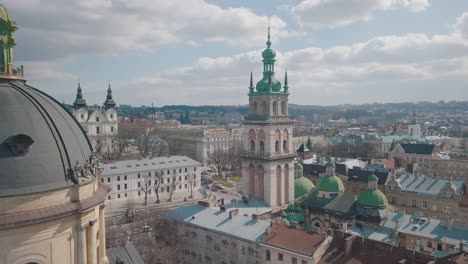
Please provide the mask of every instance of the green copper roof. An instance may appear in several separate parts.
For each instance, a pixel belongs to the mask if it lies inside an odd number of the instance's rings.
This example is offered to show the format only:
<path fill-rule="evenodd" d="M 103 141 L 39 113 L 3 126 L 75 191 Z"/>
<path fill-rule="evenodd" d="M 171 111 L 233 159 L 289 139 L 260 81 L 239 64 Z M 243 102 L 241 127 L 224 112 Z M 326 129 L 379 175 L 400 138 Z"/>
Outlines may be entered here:
<path fill-rule="evenodd" d="M 0 19 L 6 21 L 11 21 L 9 13 L 5 7 L 1 4 L 0 5 Z"/>
<path fill-rule="evenodd" d="M 293 222 L 300 223 L 305 222 L 305 216 L 301 213 L 295 213 L 293 214 L 288 214 L 286 218 L 289 222 Z"/>
<path fill-rule="evenodd" d="M 327 175 L 320 178 L 317 185 L 317 189 L 321 191 L 330 192 L 340 192 L 344 190 L 344 185 L 342 181 L 338 176 L 334 175 L 334 176 Z"/>
<path fill-rule="evenodd" d="M 375 174 L 371 174 L 368 178 L 368 182 L 373 181 L 378 181 L 379 179 Z"/>
<path fill-rule="evenodd" d="M 109 83 L 109 88 L 108 86 L 106 101 L 104 103 L 104 108 L 107 110 L 111 108 L 113 108 L 117 105 L 116 104 L 113 99 L 112 96 L 112 91 Z"/>
<path fill-rule="evenodd" d="M 297 210 L 296 209 L 295 205 L 291 203 L 291 204 L 288 205 L 287 210 L 293 211 Z"/>
<path fill-rule="evenodd" d="M 386 197 L 384 193 L 377 189 L 375 190 L 370 190 L 368 189 L 360 194 L 358 200 L 359 204 L 365 207 L 379 208 L 381 209 L 385 208 L 388 204 L 387 198 Z"/>
<path fill-rule="evenodd" d="M 7 10 L 4 6 L 0 4 L 0 66 L 0 74 L 17 75 L 22 76 L 22 69 L 20 74 L 18 74 L 18 69 L 15 69 L 12 67 L 14 62 L 14 51 L 13 49 L 16 44 L 14 37 L 14 32 L 18 29 L 15 23 L 11 19 L 9 14 Z"/>
<path fill-rule="evenodd" d="M 297 162 L 294 164 L 294 168 L 299 170 L 303 170 L 303 167 L 301 163 Z"/>
<path fill-rule="evenodd" d="M 73 105 L 75 109 L 76 110 L 80 108 L 86 107 L 86 102 L 84 98 L 83 99 L 82 90 L 79 82 L 78 84 L 77 93 L 76 98 L 73 104 Z"/>
<path fill-rule="evenodd" d="M 315 190 L 315 185 L 308 179 L 304 177 L 298 177 L 300 178 L 296 178 L 294 182 L 294 193 L 295 191 L 294 198 L 296 199 L 300 198 L 314 190 Z"/>
<path fill-rule="evenodd" d="M 268 39 L 266 43 L 267 47 L 262 53 L 264 68 L 263 72 L 263 76 L 261 80 L 257 82 L 255 91 L 251 88 L 252 84 L 249 88 L 249 95 L 264 94 L 282 94 L 287 95 L 289 87 L 287 84 L 287 73 L 285 79 L 285 86 L 283 91 L 281 90 L 282 86 L 280 82 L 275 78 L 275 62 L 276 52 L 271 48 L 270 31 L 270 27 L 268 27 Z"/>

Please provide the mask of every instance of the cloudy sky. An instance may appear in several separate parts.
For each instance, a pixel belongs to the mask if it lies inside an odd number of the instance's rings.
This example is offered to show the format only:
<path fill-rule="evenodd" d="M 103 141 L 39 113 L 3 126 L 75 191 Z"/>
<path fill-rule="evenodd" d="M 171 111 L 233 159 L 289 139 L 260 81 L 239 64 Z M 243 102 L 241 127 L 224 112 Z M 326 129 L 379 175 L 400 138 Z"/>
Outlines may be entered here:
<path fill-rule="evenodd" d="M 268 18 L 271 16 L 272 46 L 277 52 L 276 76 L 281 81 L 287 68 L 292 103 L 322 105 L 349 103 L 468 100 L 468 0 L 462 0 L 249 0 L 186 0 L 180 1 L 150 0 L 2 0 L 20 29 L 16 33 L 17 45 L 15 51 L 16 64 L 25 66 L 26 77 L 30 83 L 49 93 L 61 101 L 71 103 L 75 97 L 77 83 L 80 79 L 88 104 L 103 103 L 107 86 L 110 80 L 117 104 L 147 105 L 188 104 L 193 105 L 246 104 L 250 70 L 254 72 L 254 81 L 260 80 L 262 71 L 261 52 L 265 47 Z"/>

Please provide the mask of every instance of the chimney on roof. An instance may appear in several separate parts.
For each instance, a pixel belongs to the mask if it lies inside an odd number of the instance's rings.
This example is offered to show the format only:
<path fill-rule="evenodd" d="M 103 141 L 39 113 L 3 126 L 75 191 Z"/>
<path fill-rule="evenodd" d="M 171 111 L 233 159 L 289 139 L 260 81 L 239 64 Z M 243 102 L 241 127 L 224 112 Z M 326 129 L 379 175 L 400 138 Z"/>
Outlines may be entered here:
<path fill-rule="evenodd" d="M 234 209 L 230 211 L 229 212 L 229 218 L 231 219 L 235 216 L 239 214 L 239 209 Z"/>
<path fill-rule="evenodd" d="M 256 214 L 252 214 L 252 218 L 253 220 L 257 220 L 258 219 L 258 215 Z"/>
<path fill-rule="evenodd" d="M 454 220 L 453 217 L 449 219 L 448 222 L 448 230 L 451 231 L 452 231 L 453 225 Z"/>

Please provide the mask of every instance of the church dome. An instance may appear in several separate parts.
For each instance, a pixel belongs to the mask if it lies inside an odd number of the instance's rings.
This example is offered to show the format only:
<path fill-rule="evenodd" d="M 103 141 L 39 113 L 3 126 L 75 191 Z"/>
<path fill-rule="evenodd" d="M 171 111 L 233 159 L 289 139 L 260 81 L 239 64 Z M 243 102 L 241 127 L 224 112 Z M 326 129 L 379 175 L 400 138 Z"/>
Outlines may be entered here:
<path fill-rule="evenodd" d="M 339 177 L 335 175 L 331 176 L 332 175 L 327 175 L 320 178 L 317 185 L 317 189 L 321 191 L 338 193 L 339 192 L 344 191 L 344 185 L 342 181 Z"/>
<path fill-rule="evenodd" d="M 70 186 L 77 182 L 75 175 L 76 168 L 84 168 L 92 155 L 91 146 L 81 127 L 64 107 L 52 97 L 26 84 L 24 80 L 9 78 L 0 78 L 0 118 L 2 125 L 0 132 L 0 197 L 5 196 L 42 192 Z"/>
<path fill-rule="evenodd" d="M 294 165 L 294 168 L 298 170 L 303 170 L 303 167 L 301 163 L 300 162 L 296 162 Z"/>
<path fill-rule="evenodd" d="M 9 21 L 11 21 L 9 13 L 5 7 L 1 4 L 0 5 L 0 20 Z"/>
<path fill-rule="evenodd" d="M 264 60 L 274 60 L 276 56 L 276 52 L 272 49 L 270 47 L 266 48 L 262 53 L 262 56 Z"/>
<path fill-rule="evenodd" d="M 296 178 L 294 182 L 294 186 L 295 196 L 294 194 L 295 199 L 301 198 L 303 196 L 309 193 L 315 189 L 315 185 L 308 179 L 304 177 L 298 177 L 300 178 Z"/>
<path fill-rule="evenodd" d="M 373 190 L 369 189 L 367 190 L 362 192 L 359 196 L 358 201 L 361 206 L 366 207 L 384 209 L 388 204 L 387 198 L 386 197 L 384 193 L 377 189 Z"/>
<path fill-rule="evenodd" d="M 371 174 L 368 178 L 368 182 L 370 182 L 374 181 L 378 182 L 379 178 L 374 174 Z"/>
<path fill-rule="evenodd" d="M 259 81 L 257 82 L 256 86 L 256 90 L 259 92 L 268 92 L 268 89 L 270 85 L 271 85 L 271 90 L 271 91 L 275 92 L 279 92 L 281 89 L 281 83 L 273 76 L 269 76 L 268 72 L 264 72 L 264 74 L 263 78 Z M 270 78 L 271 80 L 271 84 L 270 83 Z"/>

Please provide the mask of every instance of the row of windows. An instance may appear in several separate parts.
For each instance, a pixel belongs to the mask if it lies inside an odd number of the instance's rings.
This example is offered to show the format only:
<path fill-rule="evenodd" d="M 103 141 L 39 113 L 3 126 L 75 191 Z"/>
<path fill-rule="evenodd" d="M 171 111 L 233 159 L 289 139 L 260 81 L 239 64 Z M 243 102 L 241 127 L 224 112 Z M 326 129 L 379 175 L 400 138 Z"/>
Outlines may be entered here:
<path fill-rule="evenodd" d="M 233 136 L 235 137 L 217 138 L 208 138 L 207 141 L 208 142 L 225 141 L 240 140 L 242 140 L 242 137 L 240 136 Z"/>
<path fill-rule="evenodd" d="M 170 190 L 170 186 L 168 186 L 165 188 L 162 187 L 158 189 L 160 193 L 168 192 L 169 194 Z M 140 196 L 144 195 L 144 191 L 138 191 L 137 193 L 139 197 Z M 182 185 L 177 185 L 176 189 L 182 190 Z M 117 199 L 120 199 L 122 196 L 122 194 L 118 193 L 117 195 Z M 151 195 L 152 193 L 152 189 L 148 190 L 148 195 Z M 188 188 L 188 184 L 184 184 L 184 189 L 186 189 Z M 123 197 L 128 197 L 128 194 L 124 192 Z M 112 196 L 108 196 L 108 200 L 110 200 Z M 196 183 L 195 184 L 194 182 L 193 187 L 196 187 Z M 118 185 L 118 190 L 120 190 L 120 185 Z M 125 185 L 125 190 L 127 190 L 126 186 Z"/>
<path fill-rule="evenodd" d="M 261 109 L 258 108 L 258 103 L 256 102 L 253 103 L 251 111 L 252 114 L 258 114 L 256 115 L 263 114 L 268 114 L 268 110 L 267 103 L 266 101 L 262 101 L 261 105 Z M 275 100 L 272 104 L 273 114 L 274 115 L 278 115 L 278 104 Z M 286 113 L 286 105 L 284 101 L 281 101 L 281 108 L 280 106 L 281 115 L 285 115 Z"/>
<path fill-rule="evenodd" d="M 100 133 L 100 127 L 96 127 L 96 134 L 99 135 Z M 114 127 L 112 125 L 110 128 L 111 133 L 115 132 L 114 131 Z"/>
<path fill-rule="evenodd" d="M 162 170 L 158 173 L 160 174 L 158 175 L 164 176 L 164 171 Z M 107 180 L 106 180 L 109 184 L 111 181 L 111 177 L 107 177 Z M 124 181 L 128 179 L 126 174 L 125 176 L 124 174 L 123 179 Z M 138 173 L 137 176 L 138 179 L 140 179 L 142 174 Z M 117 176 L 117 181 L 121 181 L 121 176 Z M 167 175 L 169 175 L 171 174 L 171 170 L 167 170 Z M 182 173 L 182 168 L 179 168 L 177 172 Z M 148 172 L 148 176 L 152 176 L 153 175 L 152 172 Z M 173 174 L 176 174 L 177 170 L 175 169 L 173 169 Z M 188 168 L 184 168 L 184 172 L 188 172 Z M 155 170 L 154 174 L 155 176 L 158 174 Z M 196 171 L 196 167 L 195 168 L 194 166 L 193 171 Z M 101 181 L 104 182 L 104 178 L 102 178 Z M 184 177 L 187 178 L 187 176 Z M 196 176 L 195 177 L 196 179 Z"/>
<path fill-rule="evenodd" d="M 436 211 L 439 209 L 438 208 L 437 204 L 433 203 L 431 207 L 431 208 L 428 207 L 428 203 L 429 204 L 426 200 L 422 200 L 424 201 L 421 201 L 421 208 L 423 209 L 432 209 L 430 210 Z M 446 205 L 444 205 L 443 210 L 446 213 L 451 213 L 454 211 L 453 210 L 450 206 Z M 397 204 L 397 197 L 393 196 L 391 196 L 390 199 L 390 203 L 395 204 Z M 412 200 L 411 201 L 411 206 L 413 207 L 417 207 L 417 201 L 418 200 L 414 199 Z M 400 198 L 400 205 L 406 205 L 407 203 L 407 199 L 402 198 L 401 200 Z M 407 205 L 410 206 L 410 204 Z"/>
<path fill-rule="evenodd" d="M 254 140 L 251 140 L 250 143 L 250 150 L 251 152 L 255 152 L 256 150 L 256 145 Z M 264 153 L 265 151 L 264 141 L 260 141 L 259 144 L 259 151 L 260 153 Z M 283 152 L 288 152 L 288 144 L 287 140 L 284 140 L 282 146 Z M 280 153 L 280 143 L 279 141 L 275 141 L 275 153 Z"/>
<path fill-rule="evenodd" d="M 267 249 L 265 253 L 265 258 L 267 261 L 271 261 L 271 251 Z M 284 261 L 284 255 L 282 253 L 278 253 L 277 258 L 278 261 Z M 297 258 L 296 257 L 292 257 L 291 259 L 291 263 L 293 264 L 297 264 L 299 263 Z M 302 260 L 301 263 L 302 264 L 306 264 L 309 263 L 305 260 Z"/>

